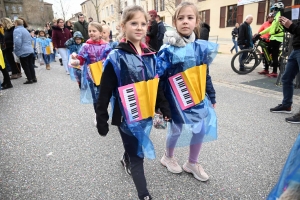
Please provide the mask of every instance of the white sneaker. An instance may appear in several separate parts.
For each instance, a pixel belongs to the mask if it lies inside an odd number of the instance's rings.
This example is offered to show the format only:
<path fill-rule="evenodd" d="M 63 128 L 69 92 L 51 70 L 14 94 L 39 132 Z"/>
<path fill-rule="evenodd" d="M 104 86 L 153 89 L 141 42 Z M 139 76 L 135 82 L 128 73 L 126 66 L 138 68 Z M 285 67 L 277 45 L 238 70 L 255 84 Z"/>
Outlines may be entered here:
<path fill-rule="evenodd" d="M 205 172 L 201 165 L 198 163 L 193 164 L 187 161 L 183 166 L 184 171 L 189 172 L 187 173 L 192 173 L 197 180 L 203 181 L 207 181 L 209 178 L 209 177 Z"/>
<path fill-rule="evenodd" d="M 70 74 L 67 70 L 66 73 L 67 75 L 71 75 Z"/>
<path fill-rule="evenodd" d="M 97 127 L 97 119 L 95 117 L 94 122 L 95 127 Z"/>
<path fill-rule="evenodd" d="M 162 157 L 160 161 L 162 165 L 165 165 L 163 166 L 167 167 L 168 171 L 172 172 L 173 173 L 181 173 L 182 171 L 182 169 L 180 165 L 179 165 L 174 157 L 171 158 L 167 157 L 164 153 L 164 156 Z"/>

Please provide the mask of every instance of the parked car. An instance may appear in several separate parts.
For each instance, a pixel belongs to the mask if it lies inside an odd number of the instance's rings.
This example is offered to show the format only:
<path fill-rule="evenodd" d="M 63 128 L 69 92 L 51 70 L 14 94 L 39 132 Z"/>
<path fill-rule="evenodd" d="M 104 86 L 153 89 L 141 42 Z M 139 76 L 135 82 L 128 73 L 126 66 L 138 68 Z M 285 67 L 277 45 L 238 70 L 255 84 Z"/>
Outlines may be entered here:
<path fill-rule="evenodd" d="M 164 25 L 167 31 L 174 31 L 177 30 L 173 27 L 163 22 Z"/>

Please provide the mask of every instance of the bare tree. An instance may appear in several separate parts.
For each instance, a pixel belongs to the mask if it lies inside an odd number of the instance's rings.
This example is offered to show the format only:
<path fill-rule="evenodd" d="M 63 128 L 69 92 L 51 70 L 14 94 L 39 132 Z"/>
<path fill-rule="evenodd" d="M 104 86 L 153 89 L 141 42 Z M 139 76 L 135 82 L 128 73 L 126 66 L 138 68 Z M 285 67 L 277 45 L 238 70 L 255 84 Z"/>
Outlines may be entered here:
<path fill-rule="evenodd" d="M 180 2 L 181 4 L 181 0 L 165 0 L 165 8 L 170 15 L 173 16 L 175 12 L 176 8 L 176 4 L 177 6 Z"/>
<path fill-rule="evenodd" d="M 100 0 L 99 0 L 99 4 L 98 5 L 98 0 L 90 0 L 92 3 L 94 7 L 96 12 L 97 20 L 99 23 L 99 13 L 100 9 L 99 11 L 100 4 Z"/>
<path fill-rule="evenodd" d="M 65 22 L 66 18 L 66 17 L 68 13 L 70 6 L 71 8 L 70 4 L 69 6 L 70 2 L 67 4 L 66 5 L 65 0 L 63 4 L 63 0 L 56 0 L 56 4 L 54 5 L 58 6 L 58 8 L 57 6 L 58 10 L 60 10 L 60 12 L 55 14 L 61 14 L 63 19 L 64 19 Z"/>

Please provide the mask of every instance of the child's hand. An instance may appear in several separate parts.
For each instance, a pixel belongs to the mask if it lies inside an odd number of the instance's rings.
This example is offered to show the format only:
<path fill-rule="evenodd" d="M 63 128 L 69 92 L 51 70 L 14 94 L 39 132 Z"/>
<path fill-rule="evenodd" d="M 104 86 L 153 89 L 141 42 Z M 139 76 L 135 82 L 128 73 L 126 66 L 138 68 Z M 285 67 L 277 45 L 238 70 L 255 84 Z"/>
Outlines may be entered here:
<path fill-rule="evenodd" d="M 164 37 L 164 43 L 169 43 L 171 45 L 179 47 L 184 47 L 186 44 L 182 38 L 177 32 L 173 31 L 166 31 Z"/>
<path fill-rule="evenodd" d="M 211 107 L 216 108 L 216 103 L 211 105 L 213 106 Z"/>
<path fill-rule="evenodd" d="M 76 60 L 71 60 L 70 63 L 72 66 L 78 66 L 80 62 L 79 61 L 78 59 L 74 59 Z"/>
<path fill-rule="evenodd" d="M 77 55 L 74 51 L 71 55 L 72 60 L 73 59 L 76 59 L 77 57 Z"/>

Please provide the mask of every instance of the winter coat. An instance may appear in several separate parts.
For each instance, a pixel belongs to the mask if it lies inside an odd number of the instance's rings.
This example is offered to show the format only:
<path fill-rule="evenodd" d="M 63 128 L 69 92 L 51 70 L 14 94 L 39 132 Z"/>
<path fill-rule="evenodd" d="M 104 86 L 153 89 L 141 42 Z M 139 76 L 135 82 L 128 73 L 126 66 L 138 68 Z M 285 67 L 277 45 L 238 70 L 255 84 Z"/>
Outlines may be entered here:
<path fill-rule="evenodd" d="M 252 33 L 250 36 L 251 29 L 250 25 L 246 22 L 245 22 L 241 24 L 239 28 L 238 40 L 237 41 L 239 46 L 241 45 L 245 45 L 245 47 L 252 47 L 253 42 L 251 41 L 252 39 Z"/>
<path fill-rule="evenodd" d="M 281 13 L 279 12 L 277 12 L 271 25 L 271 26 L 259 33 L 260 34 L 262 35 L 268 33 L 270 34 L 270 40 L 275 40 L 279 42 L 283 42 L 284 33 L 284 29 L 282 25 L 279 22 L 279 18 L 281 15 Z"/>
<path fill-rule="evenodd" d="M 149 28 L 148 26 L 147 37 L 148 35 L 150 42 L 149 40 L 149 45 L 154 51 L 158 51 L 159 50 L 158 47 L 158 41 L 157 39 L 158 27 L 157 23 L 154 19 L 152 22 L 151 20 L 151 24 Z"/>
<path fill-rule="evenodd" d="M 89 39 L 88 32 L 88 21 L 87 23 L 84 19 L 84 22 L 82 22 L 78 21 L 74 23 L 73 31 L 75 31 L 73 32 L 79 31 L 81 32 L 83 36 L 85 41 L 87 41 Z"/>
<path fill-rule="evenodd" d="M 294 50 L 299 50 L 300 48 L 300 22 L 296 22 L 298 23 L 292 23 L 288 29 L 286 29 L 289 33 L 293 34 L 293 38 L 292 45 Z"/>
<path fill-rule="evenodd" d="M 83 44 L 84 39 L 81 33 L 82 32 L 76 31 L 73 36 L 73 38 L 70 38 L 70 39 L 66 41 L 65 45 L 69 51 L 70 53 L 70 54 L 74 52 L 78 54 L 79 51 Z M 76 38 L 80 38 L 82 39 L 82 43 L 78 44 L 75 41 Z"/>
<path fill-rule="evenodd" d="M 63 29 L 56 26 L 53 26 L 52 33 L 52 40 L 54 48 L 65 48 L 64 43 L 65 45 L 65 43 L 68 39 L 72 38 L 72 36 L 69 30 L 65 27 Z"/>
<path fill-rule="evenodd" d="M 5 29 L 4 34 L 4 38 L 5 48 L 13 48 L 14 44 L 13 39 L 13 33 L 15 28 L 14 26 L 9 29 Z"/>
<path fill-rule="evenodd" d="M 166 32 L 166 29 L 162 21 L 158 23 L 158 27 L 157 38 L 158 41 L 162 41 L 164 37 L 164 33 Z"/>
<path fill-rule="evenodd" d="M 238 37 L 239 29 L 240 28 L 235 27 L 232 31 L 231 35 L 232 33 L 232 39 L 236 39 Z"/>
<path fill-rule="evenodd" d="M 32 46 L 32 39 L 30 34 L 27 29 L 24 28 L 23 25 L 21 25 L 16 27 L 15 28 L 13 33 L 14 47 L 14 53 L 19 57 L 24 57 L 32 53 L 34 53 Z"/>
<path fill-rule="evenodd" d="M 206 23 L 202 23 L 201 28 L 200 35 L 200 39 L 204 40 L 208 40 L 209 38 L 210 26 Z"/>
<path fill-rule="evenodd" d="M 261 31 L 265 30 L 270 27 L 272 23 L 269 22 L 269 21 L 265 21 L 267 22 L 264 22 L 260 28 L 259 27 L 258 33 L 263 32 Z M 260 37 L 267 39 L 269 39 L 270 35 L 271 34 L 267 33 L 265 34 L 264 34 Z"/>

